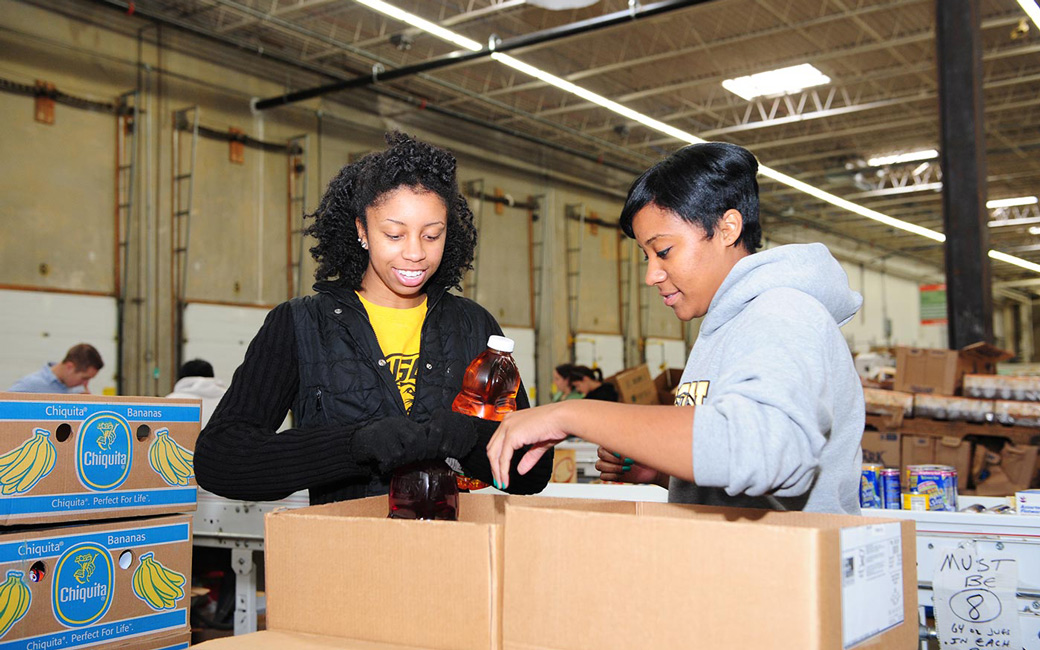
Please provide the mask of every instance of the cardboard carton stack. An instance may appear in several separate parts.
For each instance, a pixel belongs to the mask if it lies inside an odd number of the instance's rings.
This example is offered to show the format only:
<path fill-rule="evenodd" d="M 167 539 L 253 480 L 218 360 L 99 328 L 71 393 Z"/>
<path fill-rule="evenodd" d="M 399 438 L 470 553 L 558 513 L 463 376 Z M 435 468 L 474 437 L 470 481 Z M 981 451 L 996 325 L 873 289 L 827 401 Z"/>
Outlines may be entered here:
<path fill-rule="evenodd" d="M 199 401 L 67 395 L 0 393 L 0 570 L 0 648 L 83 648 L 161 650 L 186 647 L 190 638 L 191 516 L 197 502 L 192 459 L 200 422 Z"/>
<path fill-rule="evenodd" d="M 864 462 L 880 462 L 890 467 L 935 463 L 955 466 L 958 472 L 960 492 L 984 495 L 1007 495 L 1029 487 L 1038 480 L 1037 447 L 1020 438 L 1011 441 L 999 424 L 1021 427 L 1040 427 L 1040 378 L 997 376 L 996 363 L 1011 357 L 1010 353 L 981 342 L 959 350 L 897 348 L 894 390 L 864 389 L 867 415 L 880 416 L 879 432 L 867 431 L 864 436 Z M 947 423 L 943 427 L 927 426 L 932 420 Z M 971 428 L 957 423 L 985 425 Z"/>
<path fill-rule="evenodd" d="M 692 638 L 698 647 L 809 650 L 843 647 L 904 650 L 917 641 L 916 547 L 913 522 L 847 516 L 643 503 L 462 494 L 459 522 L 387 520 L 385 496 L 267 514 L 265 548 L 268 631 L 204 643 L 203 649 L 266 648 L 431 648 L 440 650 L 605 649 L 689 647 Z M 616 566 L 630 576 L 623 589 L 616 588 Z"/>

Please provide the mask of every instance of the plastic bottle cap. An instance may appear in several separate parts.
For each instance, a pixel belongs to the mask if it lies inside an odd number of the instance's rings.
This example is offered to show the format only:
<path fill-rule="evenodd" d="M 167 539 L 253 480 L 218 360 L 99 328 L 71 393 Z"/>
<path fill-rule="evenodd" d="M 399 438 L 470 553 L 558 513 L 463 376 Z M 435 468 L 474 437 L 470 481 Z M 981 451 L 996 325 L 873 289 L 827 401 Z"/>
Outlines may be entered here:
<path fill-rule="evenodd" d="M 498 351 L 506 353 L 512 353 L 515 347 L 515 342 L 511 339 L 507 337 L 495 335 L 491 335 L 488 340 L 487 346 Z"/>

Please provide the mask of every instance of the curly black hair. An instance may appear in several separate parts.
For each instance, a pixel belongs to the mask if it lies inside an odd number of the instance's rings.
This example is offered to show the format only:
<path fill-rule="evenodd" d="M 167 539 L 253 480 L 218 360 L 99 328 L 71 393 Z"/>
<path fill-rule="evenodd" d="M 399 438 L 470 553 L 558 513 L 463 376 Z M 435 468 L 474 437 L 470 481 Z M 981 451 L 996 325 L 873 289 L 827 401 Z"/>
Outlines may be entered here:
<path fill-rule="evenodd" d="M 464 273 L 471 269 L 477 237 L 473 214 L 465 198 L 459 191 L 456 173 L 456 159 L 450 152 L 395 131 L 385 135 L 388 149 L 366 155 L 355 162 L 344 166 L 329 184 L 316 211 L 306 216 L 316 221 L 304 231 L 318 241 L 309 251 L 318 264 L 315 274 L 316 280 L 337 279 L 355 290 L 360 289 L 362 278 L 369 264 L 368 251 L 360 245 L 356 219 L 367 228 L 367 208 L 378 205 L 391 192 L 401 187 L 431 192 L 440 197 L 447 209 L 447 222 L 445 248 L 440 265 L 424 287 L 460 288 Z"/>

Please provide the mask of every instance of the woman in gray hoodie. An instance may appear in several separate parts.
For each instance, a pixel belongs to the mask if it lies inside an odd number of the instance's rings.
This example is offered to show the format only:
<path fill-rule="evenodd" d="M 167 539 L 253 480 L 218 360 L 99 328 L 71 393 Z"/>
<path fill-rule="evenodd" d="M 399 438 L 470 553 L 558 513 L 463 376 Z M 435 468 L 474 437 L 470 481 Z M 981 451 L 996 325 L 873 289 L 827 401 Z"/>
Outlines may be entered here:
<path fill-rule="evenodd" d="M 780 246 L 762 252 L 758 205 L 757 162 L 750 152 L 736 145 L 711 142 L 687 146 L 645 171 L 632 185 L 619 222 L 625 233 L 636 240 L 648 261 L 645 279 L 682 321 L 704 317 L 677 391 L 676 407 L 615 404 L 582 400 L 553 404 L 507 415 L 487 448 L 499 485 L 506 479 L 514 450 L 534 444 L 518 465 L 522 474 L 544 451 L 571 434 L 602 445 L 600 468 L 608 479 L 666 484 L 671 502 L 858 514 L 864 408 L 862 389 L 847 345 L 839 329 L 860 309 L 862 298 L 850 289 L 843 269 L 822 244 Z"/>

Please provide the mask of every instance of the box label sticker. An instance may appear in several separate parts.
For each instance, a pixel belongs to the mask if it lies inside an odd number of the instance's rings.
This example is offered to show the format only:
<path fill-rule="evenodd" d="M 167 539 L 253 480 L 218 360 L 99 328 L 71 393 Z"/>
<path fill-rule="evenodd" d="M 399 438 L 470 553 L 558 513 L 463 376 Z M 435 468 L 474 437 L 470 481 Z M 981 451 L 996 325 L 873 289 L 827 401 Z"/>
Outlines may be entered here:
<path fill-rule="evenodd" d="M 933 598 L 937 631 L 943 650 L 970 650 L 976 648 L 1022 648 L 1020 624 L 1016 607 L 1017 563 L 1013 558 L 979 554 L 973 542 L 939 554 L 933 580 Z"/>
<path fill-rule="evenodd" d="M 879 634 L 904 622 L 904 606 L 901 531 L 899 523 L 885 523 L 841 529 L 842 623 L 843 648 L 847 648 Z"/>
<path fill-rule="evenodd" d="M 112 602 L 114 589 L 114 565 L 107 549 L 93 542 L 86 542 L 69 547 L 55 564 L 52 591 L 52 605 L 55 618 L 65 626 L 78 627 L 91 624 L 99 620 L 107 613 Z"/>
<path fill-rule="evenodd" d="M 132 463 L 132 444 L 133 436 L 129 423 L 118 414 L 109 412 L 101 412 L 93 415 L 83 422 L 76 438 L 76 464 L 79 480 L 86 488 L 98 491 L 108 491 L 119 487 L 129 475 Z"/>

